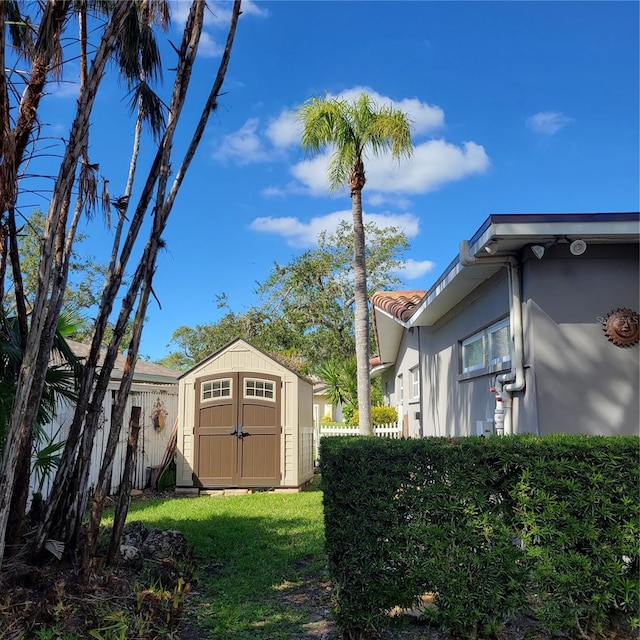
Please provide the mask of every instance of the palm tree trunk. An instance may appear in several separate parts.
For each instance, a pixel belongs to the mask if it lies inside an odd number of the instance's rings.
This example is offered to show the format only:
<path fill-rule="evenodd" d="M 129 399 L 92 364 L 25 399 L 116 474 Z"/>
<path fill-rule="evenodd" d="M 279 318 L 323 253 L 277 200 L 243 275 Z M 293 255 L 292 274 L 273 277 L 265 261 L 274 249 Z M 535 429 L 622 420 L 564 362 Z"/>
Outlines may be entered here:
<path fill-rule="evenodd" d="M 127 443 L 127 449 L 120 490 L 114 516 L 114 520 L 107 557 L 107 564 L 111 566 L 116 565 L 120 555 L 120 549 L 123 531 L 129 507 L 133 475 L 136 463 L 140 428 L 140 406 L 133 406 L 131 410 L 129 437 Z"/>
<path fill-rule="evenodd" d="M 354 238 L 354 286 L 355 308 L 355 331 L 359 425 L 359 433 L 363 435 L 372 435 L 369 365 L 369 318 L 365 242 L 365 233 L 363 221 L 361 189 L 356 188 L 351 191 Z"/>
<path fill-rule="evenodd" d="M 72 189 L 77 161 L 86 143 L 91 112 L 103 71 L 130 6 L 125 2 L 120 2 L 115 8 L 102 40 L 96 52 L 92 68 L 92 85 L 81 96 L 69 140 L 60 169 L 47 217 L 41 250 L 40 269 L 30 329 L 19 376 L 11 415 L 0 480 L 0 564 L 4 553 L 5 537 L 10 509 L 11 498 L 17 478 L 18 453 L 25 448 L 32 426 L 34 410 L 39 404 L 42 393 L 49 354 L 52 348 L 53 336 L 47 335 L 46 326 L 56 322 L 61 307 L 52 300 L 57 297 L 54 267 L 54 252 L 56 236 L 62 216 L 68 211 L 69 195 Z M 38 357 L 44 351 L 46 358 Z"/>
<path fill-rule="evenodd" d="M 203 22 L 204 4 L 199 0 L 195 1 L 185 28 L 167 126 L 141 196 L 131 225 L 125 239 L 115 271 L 119 277 L 109 279 L 102 298 L 90 356 L 85 368 L 88 378 L 84 380 L 69 436 L 78 439 L 83 423 L 84 429 L 79 447 L 65 450 L 43 520 L 36 536 L 36 548 L 41 549 L 47 537 L 54 536 L 71 546 L 78 537 L 81 519 L 88 500 L 88 478 L 90 454 L 98 422 L 98 417 L 117 350 L 145 272 L 154 268 L 157 253 L 161 245 L 161 237 L 181 183 L 203 134 L 208 117 L 214 109 L 225 76 L 240 11 L 240 0 L 235 1 L 225 50 L 207 102 L 176 177 L 169 196 L 165 198 L 165 190 L 170 172 L 171 152 L 174 134 L 184 103 Z M 126 261 L 130 255 L 144 214 L 147 210 L 155 183 L 158 183 L 154 224 L 149 240 L 123 302 L 112 340 L 96 382 L 95 371 L 100 342 L 96 339 L 98 332 L 104 328 L 119 288 Z M 137 345 L 129 350 L 132 357 L 137 357 Z M 83 400 L 83 389 L 90 400 Z"/>

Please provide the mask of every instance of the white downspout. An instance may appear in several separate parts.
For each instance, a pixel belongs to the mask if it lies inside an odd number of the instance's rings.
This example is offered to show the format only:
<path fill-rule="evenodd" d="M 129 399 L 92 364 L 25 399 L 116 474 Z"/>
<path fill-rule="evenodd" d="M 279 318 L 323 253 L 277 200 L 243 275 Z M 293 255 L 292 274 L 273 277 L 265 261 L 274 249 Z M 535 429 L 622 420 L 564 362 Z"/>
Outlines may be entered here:
<path fill-rule="evenodd" d="M 515 259 L 510 258 L 508 271 L 509 277 L 510 301 L 510 327 L 513 344 L 513 358 L 510 372 L 498 376 L 498 381 L 502 384 L 504 413 L 504 431 L 507 436 L 514 432 L 513 425 L 512 397 L 514 392 L 522 391 L 525 387 L 524 366 L 524 347 L 521 290 L 520 275 L 520 268 Z"/>
<path fill-rule="evenodd" d="M 508 275 L 510 324 L 511 338 L 513 342 L 513 355 L 510 372 L 502 374 L 497 377 L 496 386 L 500 392 L 497 396 L 496 415 L 499 407 L 504 420 L 503 433 L 510 436 L 513 432 L 512 393 L 523 390 L 525 386 L 524 367 L 524 342 L 523 331 L 520 268 L 518 262 L 513 256 L 499 257 L 490 256 L 479 258 L 470 254 L 468 241 L 461 242 L 459 256 L 461 265 L 466 267 L 486 263 L 501 264 L 507 267 Z"/>

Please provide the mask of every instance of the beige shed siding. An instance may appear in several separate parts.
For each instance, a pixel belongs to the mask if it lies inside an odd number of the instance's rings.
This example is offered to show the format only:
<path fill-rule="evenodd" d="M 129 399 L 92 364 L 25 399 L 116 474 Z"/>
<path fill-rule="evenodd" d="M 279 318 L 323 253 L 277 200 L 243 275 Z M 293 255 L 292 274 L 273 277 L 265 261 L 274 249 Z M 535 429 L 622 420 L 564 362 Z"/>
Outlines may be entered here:
<path fill-rule="evenodd" d="M 176 458 L 176 482 L 177 486 L 192 486 L 192 472 L 191 461 L 193 458 L 193 418 L 190 420 L 187 418 L 189 409 L 191 406 L 191 415 L 193 416 L 193 395 L 186 392 L 188 385 L 185 380 L 180 380 L 179 385 L 179 395 L 178 414 L 179 418 L 178 429 L 178 436 Z"/>
<path fill-rule="evenodd" d="M 283 458 L 284 462 L 283 479 L 282 485 L 294 485 L 295 481 L 295 476 L 293 464 L 293 453 L 294 447 L 293 445 L 295 437 L 293 430 L 291 427 L 283 429 L 284 454 Z"/>
<path fill-rule="evenodd" d="M 281 486 L 297 486 L 306 481 L 306 467 L 310 466 L 312 475 L 312 454 L 308 453 L 309 463 L 305 465 L 305 473 L 301 473 L 300 458 L 304 453 L 304 442 L 312 436 L 303 434 L 298 427 L 301 415 L 307 410 L 304 427 L 312 430 L 312 388 L 310 384 L 286 368 L 243 341 L 238 341 L 187 373 L 179 382 L 180 391 L 178 437 L 177 472 L 177 485 L 183 487 L 193 487 L 194 444 L 193 439 L 195 412 L 195 400 L 194 395 L 195 381 L 202 376 L 226 372 L 246 371 L 269 374 L 280 377 L 282 381 L 281 398 L 281 417 L 282 423 L 281 446 Z M 301 409 L 299 397 L 301 386 L 310 398 L 304 400 L 304 410 Z"/>
<path fill-rule="evenodd" d="M 313 386 L 308 382 L 300 379 L 299 384 L 300 390 L 297 396 L 299 401 L 298 410 L 298 430 L 299 436 L 298 440 L 299 444 L 298 455 L 298 484 L 303 484 L 312 478 L 314 473 L 313 462 Z"/>

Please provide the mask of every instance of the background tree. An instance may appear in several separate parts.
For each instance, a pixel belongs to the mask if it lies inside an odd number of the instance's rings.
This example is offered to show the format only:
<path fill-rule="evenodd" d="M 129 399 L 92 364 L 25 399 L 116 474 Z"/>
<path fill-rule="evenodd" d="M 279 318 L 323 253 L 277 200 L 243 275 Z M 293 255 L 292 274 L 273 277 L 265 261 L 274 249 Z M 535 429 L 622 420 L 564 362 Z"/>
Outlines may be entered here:
<path fill-rule="evenodd" d="M 368 151 L 376 155 L 388 151 L 394 159 L 411 156 L 412 146 L 409 120 L 407 115 L 391 106 L 378 107 L 370 97 L 363 93 L 353 101 L 313 97 L 298 109 L 298 117 L 303 127 L 302 146 L 309 156 L 315 155 L 330 147 L 333 151 L 328 168 L 329 187 L 336 191 L 348 185 L 351 193 L 354 241 L 353 248 L 353 261 L 355 312 L 355 339 L 358 386 L 358 405 L 360 420 L 359 432 L 372 435 L 369 366 L 369 320 L 365 231 L 362 208 L 362 190 L 366 183 L 364 161 Z"/>
<path fill-rule="evenodd" d="M 240 315 L 229 310 L 218 322 L 194 327 L 179 327 L 172 336 L 172 343 L 177 349 L 160 363 L 187 368 L 218 350 L 235 338 L 241 337 L 283 361 L 287 360 L 292 369 L 305 374 L 316 373 L 322 363 L 335 359 L 350 359 L 354 353 L 354 284 L 352 274 L 353 231 L 350 224 L 342 222 L 333 233 L 324 232 L 319 235 L 317 247 L 307 251 L 283 265 L 275 263 L 265 281 L 258 285 L 256 305 Z M 370 294 L 376 290 L 393 289 L 400 285 L 400 280 L 395 274 L 400 267 L 408 242 L 404 233 L 395 227 L 380 228 L 368 222 L 366 251 L 370 270 L 369 280 Z M 228 308 L 225 296 L 220 306 Z"/>
<path fill-rule="evenodd" d="M 74 317 L 73 327 L 64 335 L 67 339 L 83 342 L 90 342 L 93 325 L 91 319 L 100 302 L 103 285 L 108 273 L 108 265 L 97 263 L 91 256 L 81 253 L 80 245 L 87 239 L 87 234 L 77 233 L 75 243 L 69 264 L 69 278 L 64 295 L 64 306 Z M 29 215 L 18 230 L 18 248 L 24 300 L 28 311 L 32 307 L 37 283 L 40 252 L 40 239 L 44 231 L 45 220 L 42 211 L 37 209 Z M 12 278 L 9 273 L 3 303 L 6 316 L 13 316 L 16 310 L 15 295 Z M 109 322 L 102 342 L 104 346 L 108 345 L 113 334 L 113 323 Z M 120 347 L 121 352 L 125 351 L 131 332 L 130 322 Z"/>

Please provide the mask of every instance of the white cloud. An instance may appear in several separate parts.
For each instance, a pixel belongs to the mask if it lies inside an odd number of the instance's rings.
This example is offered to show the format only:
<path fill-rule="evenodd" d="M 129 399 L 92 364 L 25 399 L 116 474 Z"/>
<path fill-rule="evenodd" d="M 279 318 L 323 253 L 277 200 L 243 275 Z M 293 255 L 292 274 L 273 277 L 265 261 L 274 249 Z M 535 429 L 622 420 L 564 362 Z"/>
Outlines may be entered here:
<path fill-rule="evenodd" d="M 395 270 L 394 273 L 407 280 L 417 279 L 432 271 L 435 267 L 435 263 L 429 260 L 419 261 L 409 259 L 404 261 L 399 269 Z"/>
<path fill-rule="evenodd" d="M 408 161 L 399 164 L 391 162 L 389 158 L 372 158 L 366 166 L 368 178 L 371 188 L 377 191 L 394 191 L 411 194 L 420 194 L 433 191 L 446 183 L 456 181 L 471 175 L 486 172 L 490 163 L 484 147 L 473 142 L 465 142 L 460 146 L 441 140 L 431 140 L 415 146 L 412 158 Z"/>
<path fill-rule="evenodd" d="M 232 15 L 232 3 L 221 1 L 208 3 L 204 13 L 204 28 L 201 34 L 198 50 L 203 57 L 219 57 L 224 50 L 224 46 L 216 42 L 207 29 L 227 29 Z M 184 28 L 192 3 L 181 0 L 174 0 L 171 4 L 171 22 L 180 31 Z M 244 0 L 242 4 L 242 13 L 246 15 L 252 15 L 260 17 L 265 17 L 269 15 L 267 10 L 259 6 L 252 0 Z"/>
<path fill-rule="evenodd" d="M 395 101 L 367 87 L 355 87 L 336 95 L 328 94 L 329 98 L 339 97 L 348 100 L 352 100 L 364 92 L 371 96 L 378 105 L 392 104 L 396 108 L 408 113 L 412 121 L 414 133 L 421 134 L 438 129 L 444 126 L 444 113 L 440 107 L 429 105 L 414 98 Z M 301 126 L 296 120 L 296 111 L 292 109 L 284 109 L 274 118 L 270 120 L 264 129 L 254 128 L 254 134 L 264 139 L 263 146 L 268 141 L 274 149 L 284 149 L 294 147 L 299 147 L 301 138 Z M 318 185 L 318 181 L 310 177 L 302 181 L 309 184 L 312 191 L 318 193 L 326 192 L 325 177 L 322 186 Z M 253 161 L 261 161 L 266 159 L 263 155 L 254 157 Z M 242 136 L 242 129 L 237 133 Z M 311 168 L 311 173 L 318 170 Z M 245 163 L 251 160 L 243 159 Z M 306 169 L 300 169 L 304 174 Z"/>
<path fill-rule="evenodd" d="M 296 120 L 296 115 L 294 110 L 284 110 L 274 119 L 270 121 L 265 131 L 265 135 L 271 142 L 276 147 L 282 148 L 300 144 L 301 134 L 301 126 Z"/>
<path fill-rule="evenodd" d="M 364 93 L 370 96 L 379 107 L 387 105 L 391 105 L 395 108 L 400 110 L 408 115 L 412 123 L 412 132 L 418 135 L 439 129 L 444 126 L 444 111 L 439 107 L 422 102 L 416 98 L 408 98 L 398 101 L 382 95 L 368 87 L 355 87 L 341 92 L 335 96 L 330 95 L 327 97 L 337 97 L 349 101 L 353 100 Z"/>
<path fill-rule="evenodd" d="M 80 83 L 76 80 L 71 81 L 64 80 L 60 82 L 51 82 L 46 85 L 45 91 L 55 98 L 66 99 L 70 98 L 77 99 L 80 92 Z"/>
<path fill-rule="evenodd" d="M 268 197 L 283 197 L 291 194 L 308 195 L 307 189 L 298 182 L 294 181 L 290 181 L 287 185 L 281 186 L 270 185 L 261 191 L 261 195 Z"/>
<path fill-rule="evenodd" d="M 203 31 L 200 38 L 198 49 L 198 54 L 204 57 L 220 57 L 224 51 L 224 47 L 213 39 L 214 38 L 207 32 Z"/>
<path fill-rule="evenodd" d="M 254 0 L 243 0 L 242 7 L 242 13 L 249 15 L 254 15 L 260 17 L 267 17 L 270 15 L 268 10 L 263 7 L 258 5 Z"/>
<path fill-rule="evenodd" d="M 315 217 L 305 223 L 296 217 L 258 217 L 249 225 L 252 230 L 264 233 L 269 233 L 283 237 L 290 246 L 301 247 L 310 247 L 316 244 L 318 235 L 323 231 L 330 233 L 336 230 L 342 220 L 352 223 L 352 214 L 350 210 L 341 210 L 322 216 Z M 391 213 L 373 214 L 364 213 L 364 223 L 372 222 L 379 228 L 396 227 L 402 230 L 409 239 L 415 237 L 419 231 L 419 219 L 412 214 L 395 214 Z"/>
<path fill-rule="evenodd" d="M 456 181 L 473 174 L 482 173 L 488 169 L 490 161 L 483 147 L 473 142 L 465 142 L 461 147 L 442 140 L 431 140 L 415 146 L 412 158 L 396 163 L 386 154 L 365 160 L 367 184 L 364 189 L 376 193 L 387 193 L 418 194 L 430 192 L 449 182 Z M 333 150 L 329 150 L 314 158 L 300 162 L 290 169 L 294 177 L 307 187 L 312 195 L 324 195 L 328 192 L 327 167 Z"/>
<path fill-rule="evenodd" d="M 247 164 L 253 162 L 262 161 L 268 158 L 268 154 L 265 150 L 259 137 L 256 133 L 258 122 L 258 118 L 251 118 L 237 131 L 231 134 L 225 135 L 218 147 L 213 154 L 214 158 L 225 161 L 229 160 L 233 160 L 239 164 Z"/>
<path fill-rule="evenodd" d="M 369 193 L 365 190 L 363 197 L 367 204 L 378 207 L 385 206 L 392 206 L 393 208 L 406 209 L 411 206 L 411 201 L 407 198 L 400 196 L 397 194 L 385 194 L 377 192 Z"/>
<path fill-rule="evenodd" d="M 458 181 L 468 176 L 485 172 L 491 163 L 483 146 L 471 141 L 457 145 L 441 139 L 429 139 L 414 143 L 413 157 L 396 162 L 388 153 L 365 158 L 367 185 L 364 194 L 366 201 L 374 206 L 393 203 L 393 207 L 406 208 L 410 205 L 405 196 L 430 192 L 449 182 Z M 255 117 L 248 121 L 237 132 L 227 135 L 214 155 L 217 159 L 234 161 L 245 164 L 282 158 L 285 150 L 299 144 L 301 133 L 295 110 L 285 108 L 263 128 Z M 282 196 L 289 193 L 323 196 L 329 195 L 327 168 L 334 149 L 329 148 L 317 156 L 299 161 L 288 169 L 295 180 L 284 186 L 272 185 L 262 192 L 268 196 Z M 396 101 L 382 95 L 367 87 L 355 87 L 333 96 L 351 100 L 366 91 L 379 105 L 390 104 L 410 114 L 417 132 L 425 133 L 444 127 L 444 113 L 441 109 L 413 98 Z M 339 193 L 346 192 L 346 186 Z"/>
<path fill-rule="evenodd" d="M 549 136 L 552 136 L 569 123 L 573 121 L 572 119 L 559 112 L 553 112 L 539 112 L 528 118 L 526 122 L 528 128 L 537 133 Z"/>
<path fill-rule="evenodd" d="M 208 2 L 204 15 L 204 23 L 205 27 L 226 27 L 229 23 L 232 12 L 232 2 Z M 171 4 L 171 16 L 172 22 L 182 28 L 186 22 L 191 7 L 191 3 L 183 0 L 174 0 Z M 270 13 L 265 9 L 257 5 L 253 0 L 243 0 L 242 7 L 242 13 L 246 15 L 252 15 L 260 17 L 267 17 Z"/>

